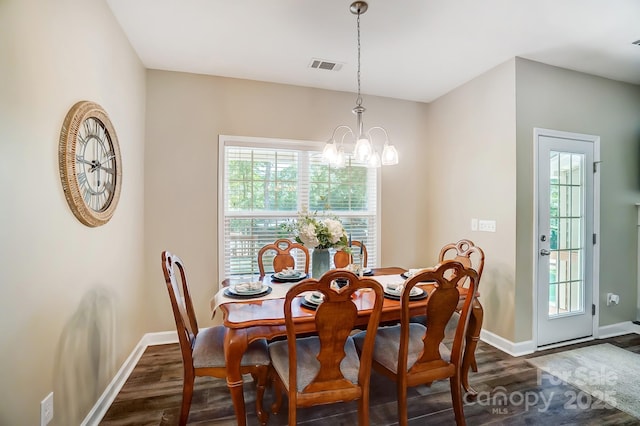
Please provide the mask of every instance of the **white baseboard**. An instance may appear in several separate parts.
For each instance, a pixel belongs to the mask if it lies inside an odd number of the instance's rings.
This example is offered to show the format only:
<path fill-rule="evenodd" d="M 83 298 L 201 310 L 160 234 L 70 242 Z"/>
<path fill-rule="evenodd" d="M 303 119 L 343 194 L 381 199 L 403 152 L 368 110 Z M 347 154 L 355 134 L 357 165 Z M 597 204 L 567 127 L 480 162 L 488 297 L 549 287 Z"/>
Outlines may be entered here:
<path fill-rule="evenodd" d="M 526 355 L 535 352 L 535 346 L 532 340 L 521 342 L 513 342 L 489 331 L 483 329 L 481 330 L 480 339 L 484 342 L 508 354 L 515 357 Z"/>
<path fill-rule="evenodd" d="M 480 338 L 484 342 L 514 357 L 530 354 L 536 351 L 537 347 L 532 340 L 521 342 L 513 342 L 482 328 Z M 599 327 L 596 339 L 602 339 L 632 333 L 640 334 L 640 325 L 635 324 L 631 321 L 627 321 L 620 323 Z M 593 337 L 560 344 L 559 346 L 576 343 L 595 339 Z M 551 348 L 551 346 L 544 348 L 547 349 Z"/>
<path fill-rule="evenodd" d="M 640 325 L 635 324 L 631 321 L 626 321 L 624 322 L 618 323 L 606 326 L 599 327 L 598 332 L 598 339 L 613 337 L 626 334 L 633 333 L 640 334 Z"/>
<path fill-rule="evenodd" d="M 177 343 L 178 339 L 176 331 L 169 331 L 165 332 L 148 333 L 143 336 L 104 391 L 85 418 L 80 426 L 91 426 L 98 425 L 111 405 L 148 346 L 173 343 Z"/>

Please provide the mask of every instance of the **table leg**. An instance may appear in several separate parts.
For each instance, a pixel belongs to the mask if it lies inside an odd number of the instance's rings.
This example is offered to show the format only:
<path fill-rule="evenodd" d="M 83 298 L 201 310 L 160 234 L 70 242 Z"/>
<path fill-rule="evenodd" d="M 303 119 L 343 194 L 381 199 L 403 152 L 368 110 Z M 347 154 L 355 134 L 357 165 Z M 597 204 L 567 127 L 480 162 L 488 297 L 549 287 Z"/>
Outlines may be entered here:
<path fill-rule="evenodd" d="M 472 309 L 467 330 L 466 342 L 461 372 L 462 374 L 462 384 L 466 392 L 473 396 L 477 395 L 477 392 L 469 385 L 468 376 L 469 370 L 473 367 L 474 371 L 477 371 L 477 367 L 475 357 L 475 352 L 481 331 L 483 319 L 483 308 L 478 299 L 473 300 Z"/>
<path fill-rule="evenodd" d="M 227 385 L 230 391 L 238 426 L 246 426 L 246 413 L 243 390 L 243 379 L 240 366 L 242 357 L 248 346 L 246 330 L 242 329 L 227 329 L 224 346 L 227 374 Z"/>

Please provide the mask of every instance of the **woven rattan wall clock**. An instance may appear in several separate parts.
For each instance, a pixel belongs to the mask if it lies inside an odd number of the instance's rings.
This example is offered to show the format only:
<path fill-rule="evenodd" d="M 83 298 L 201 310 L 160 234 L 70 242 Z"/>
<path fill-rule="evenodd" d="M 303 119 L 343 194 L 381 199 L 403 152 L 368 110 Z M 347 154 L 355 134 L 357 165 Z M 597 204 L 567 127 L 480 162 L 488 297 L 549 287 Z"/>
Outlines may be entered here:
<path fill-rule="evenodd" d="M 98 104 L 88 101 L 80 101 L 73 106 L 67 114 L 60 133 L 59 148 L 59 165 L 61 180 L 66 199 L 73 213 L 80 222 L 91 227 L 96 227 L 107 223 L 111 218 L 117 206 L 121 190 L 122 180 L 121 155 L 115 130 L 105 110 Z"/>

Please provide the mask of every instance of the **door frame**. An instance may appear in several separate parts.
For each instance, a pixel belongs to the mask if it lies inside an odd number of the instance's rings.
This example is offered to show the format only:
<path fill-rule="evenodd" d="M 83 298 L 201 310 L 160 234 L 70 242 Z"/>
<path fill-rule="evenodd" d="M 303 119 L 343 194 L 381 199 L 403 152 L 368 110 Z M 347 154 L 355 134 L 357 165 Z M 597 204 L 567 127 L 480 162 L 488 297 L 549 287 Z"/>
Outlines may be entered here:
<path fill-rule="evenodd" d="M 599 312 L 600 308 L 599 285 L 600 245 L 601 241 L 600 226 L 600 178 L 601 170 L 600 147 L 600 136 L 540 128 L 533 128 L 533 156 L 534 160 L 533 175 L 533 236 L 532 240 L 533 246 L 533 254 L 532 309 L 532 332 L 534 351 L 544 350 L 576 343 L 583 341 L 593 340 L 599 338 Z M 593 178 L 593 231 L 596 236 L 596 242 L 593 246 L 592 285 L 592 303 L 596 306 L 592 321 L 593 335 L 590 337 L 546 345 L 542 349 L 538 345 L 538 334 L 537 330 L 538 318 L 538 255 L 538 238 L 539 232 L 538 221 L 539 217 L 538 212 L 538 176 L 539 172 L 538 141 L 539 136 L 544 136 L 592 142 L 594 151 L 593 156 L 595 171 Z"/>

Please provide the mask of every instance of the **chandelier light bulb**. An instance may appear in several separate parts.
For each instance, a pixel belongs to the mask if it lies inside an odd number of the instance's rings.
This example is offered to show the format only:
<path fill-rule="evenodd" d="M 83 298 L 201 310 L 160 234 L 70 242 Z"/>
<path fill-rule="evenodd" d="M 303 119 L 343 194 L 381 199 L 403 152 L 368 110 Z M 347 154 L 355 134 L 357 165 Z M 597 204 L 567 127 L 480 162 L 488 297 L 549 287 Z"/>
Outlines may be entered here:
<path fill-rule="evenodd" d="M 329 163 L 334 163 L 336 160 L 337 155 L 338 157 L 338 152 L 336 146 L 336 144 L 332 142 L 333 143 L 327 143 L 324 148 L 323 151 L 322 155 L 325 161 Z"/>
<path fill-rule="evenodd" d="M 369 140 L 363 137 L 361 137 L 357 142 L 354 149 L 354 154 L 355 158 L 359 161 L 367 161 L 371 154 L 372 149 Z"/>
<path fill-rule="evenodd" d="M 340 149 L 337 154 L 335 161 L 335 167 L 337 168 L 341 168 L 345 167 L 346 163 L 346 156 L 343 148 L 340 148 Z"/>
<path fill-rule="evenodd" d="M 397 151 L 394 145 L 390 145 L 386 142 L 382 153 L 382 165 L 395 165 L 399 163 L 398 155 Z"/>
<path fill-rule="evenodd" d="M 377 151 L 374 151 L 369 158 L 368 162 L 368 166 L 373 168 L 377 168 L 381 167 L 381 160 L 380 156 Z"/>

